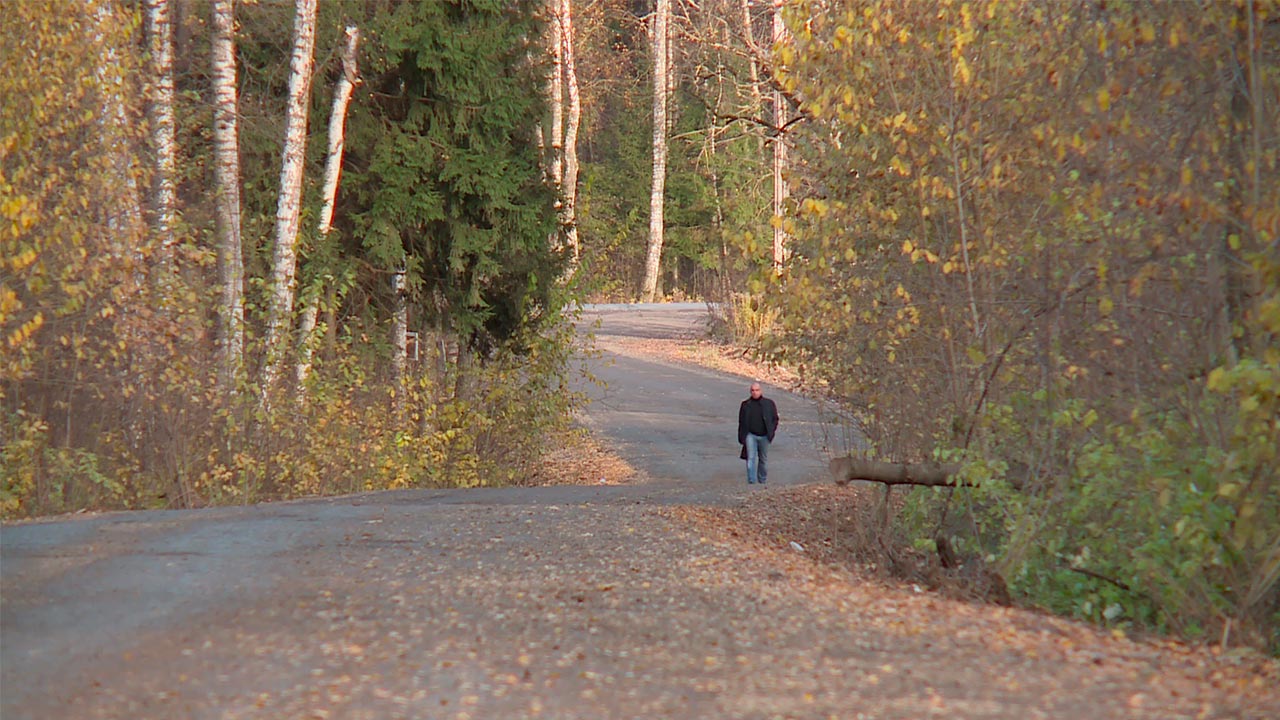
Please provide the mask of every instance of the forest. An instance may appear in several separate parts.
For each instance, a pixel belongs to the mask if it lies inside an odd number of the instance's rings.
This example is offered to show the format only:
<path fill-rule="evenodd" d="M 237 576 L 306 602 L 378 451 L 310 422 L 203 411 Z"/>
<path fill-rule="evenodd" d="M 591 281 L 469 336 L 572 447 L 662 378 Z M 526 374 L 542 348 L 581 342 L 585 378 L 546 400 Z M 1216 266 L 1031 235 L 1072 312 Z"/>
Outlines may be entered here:
<path fill-rule="evenodd" d="M 960 554 L 998 574 L 1017 596 L 1062 614 L 1280 649 L 1280 4 L 1272 0 L 1131 1 L 887 0 L 446 0 L 64 0 L 6 5 L 0 48 L 0 517 L 21 518 L 90 509 L 182 508 L 393 488 L 515 483 L 581 407 L 572 321 L 583 301 L 701 300 L 720 309 L 726 339 L 800 373 L 809 389 L 837 402 L 862 438 L 851 459 L 945 469 L 945 482 L 908 491 L 900 520 L 905 543 Z"/>

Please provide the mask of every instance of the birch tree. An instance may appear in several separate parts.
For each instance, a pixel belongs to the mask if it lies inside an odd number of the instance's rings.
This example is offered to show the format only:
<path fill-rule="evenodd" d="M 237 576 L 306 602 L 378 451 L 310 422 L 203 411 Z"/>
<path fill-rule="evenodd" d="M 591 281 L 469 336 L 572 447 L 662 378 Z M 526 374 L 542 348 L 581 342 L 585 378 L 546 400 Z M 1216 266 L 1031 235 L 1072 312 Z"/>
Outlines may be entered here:
<path fill-rule="evenodd" d="M 145 27 L 148 44 L 152 89 L 148 104 L 149 129 L 154 161 L 151 197 L 151 225 L 168 261 L 174 242 L 176 152 L 174 106 L 173 48 L 170 0 L 146 0 Z"/>
<path fill-rule="evenodd" d="M 774 130 L 772 143 L 773 157 L 772 171 L 773 185 L 773 232 L 772 259 L 775 272 L 780 272 L 785 259 L 786 249 L 786 235 L 782 221 L 785 202 L 788 192 L 784 175 L 786 163 L 786 146 L 783 133 L 787 123 L 787 112 L 786 101 L 780 87 L 775 85 L 772 96 Z M 782 16 L 781 2 L 774 4 L 772 15 L 772 41 L 776 58 L 779 45 L 785 40 L 786 31 Z"/>
<path fill-rule="evenodd" d="M 575 271 L 579 260 L 579 247 L 576 208 L 578 189 L 579 162 L 577 149 L 581 110 L 581 102 L 575 60 L 572 15 L 572 0 L 556 0 L 560 5 L 559 21 L 561 26 L 560 36 L 561 48 L 560 54 L 568 103 L 568 113 L 563 144 L 564 150 L 564 173 L 561 185 L 562 195 L 562 224 L 570 257 L 569 275 Z"/>
<path fill-rule="evenodd" d="M 280 193 L 276 216 L 273 267 L 268 303 L 267 353 L 263 383 L 265 393 L 279 376 L 285 356 L 286 337 L 290 330 L 293 312 L 296 281 L 297 243 L 307 128 L 307 110 L 313 63 L 317 5 L 316 0 L 297 0 L 294 28 L 294 43 L 290 66 L 289 96 L 280 181 Z"/>
<path fill-rule="evenodd" d="M 212 79 L 214 98 L 214 150 L 215 214 L 217 229 L 217 250 L 221 298 L 218 309 L 220 324 L 220 374 L 224 389 L 232 387 L 243 362 L 244 332 L 243 269 L 240 216 L 240 180 L 237 95 L 234 30 L 234 0 L 215 0 L 213 4 Z"/>
<path fill-rule="evenodd" d="M 550 0 L 552 20 L 549 24 L 551 57 L 552 65 L 548 86 L 549 103 L 551 112 L 550 174 L 553 185 L 559 193 L 563 183 L 564 117 L 563 64 L 563 52 L 561 16 L 563 12 L 563 0 Z"/>
<path fill-rule="evenodd" d="M 670 0 L 657 0 L 653 24 L 653 134 L 652 165 L 653 169 L 650 202 L 650 217 L 648 242 L 641 298 L 642 302 L 654 302 L 660 273 L 664 228 L 664 205 L 667 141 L 666 135 L 667 127 L 668 26 L 670 17 Z"/>
<path fill-rule="evenodd" d="M 344 33 L 345 38 L 342 57 L 342 72 L 335 87 L 328 132 L 328 147 L 322 195 L 323 203 L 317 229 L 319 238 L 323 240 L 330 233 L 341 170 L 345 140 L 345 127 L 347 111 L 354 88 L 359 84 L 357 57 L 359 30 L 357 26 L 347 26 Z M 302 314 L 300 331 L 299 358 L 295 373 L 296 380 L 300 386 L 309 374 L 314 344 L 312 336 L 316 327 L 319 308 L 319 290 L 308 299 Z"/>

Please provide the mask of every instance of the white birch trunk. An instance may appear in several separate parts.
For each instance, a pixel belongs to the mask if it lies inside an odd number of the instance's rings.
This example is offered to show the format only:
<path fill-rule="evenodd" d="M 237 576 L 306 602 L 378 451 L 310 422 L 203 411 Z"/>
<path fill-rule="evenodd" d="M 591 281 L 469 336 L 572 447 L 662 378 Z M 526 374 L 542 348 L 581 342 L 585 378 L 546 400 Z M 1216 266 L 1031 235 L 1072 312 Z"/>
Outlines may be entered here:
<path fill-rule="evenodd" d="M 273 267 L 269 297 L 266 365 L 263 380 L 264 392 L 272 386 L 280 375 L 285 357 L 286 338 L 292 325 L 296 279 L 297 243 L 307 126 L 307 112 L 313 61 L 317 0 L 297 0 L 294 30 L 294 44 L 290 66 L 289 99 L 282 159 L 279 202 L 276 216 Z"/>
<path fill-rule="evenodd" d="M 783 134 L 787 119 L 787 110 L 781 90 L 775 89 L 772 98 L 775 131 L 773 139 L 773 236 L 772 259 L 775 272 L 781 272 L 786 253 L 787 239 L 782 223 L 785 201 L 789 193 L 784 178 L 786 159 L 786 148 Z M 777 46 L 785 40 L 785 28 L 781 13 L 781 3 L 776 3 L 773 8 L 772 25 L 772 36 L 775 58 L 777 54 Z"/>
<path fill-rule="evenodd" d="M 355 26 L 348 26 L 345 30 L 345 42 L 342 57 L 342 74 L 335 87 L 334 98 L 329 122 L 328 147 L 322 195 L 323 203 L 318 225 L 318 237 L 325 238 L 331 230 L 337 191 L 340 178 L 345 138 L 345 118 L 353 90 L 359 83 L 357 60 L 359 29 Z M 295 372 L 297 383 L 301 386 L 310 372 L 315 341 L 313 336 L 317 323 L 319 296 L 318 291 L 307 302 L 302 313 L 300 329 L 299 358 Z"/>
<path fill-rule="evenodd" d="M 232 389 L 243 362 L 244 332 L 243 265 L 241 242 L 238 142 L 238 107 L 234 42 L 234 0 L 214 0 L 212 14 L 214 30 L 211 61 L 215 101 L 214 138 L 215 211 L 218 237 L 218 259 L 221 300 L 219 308 L 220 328 L 220 377 L 225 391 Z"/>
<path fill-rule="evenodd" d="M 153 85 L 148 104 L 149 129 L 154 160 L 151 207 L 153 229 L 161 245 L 164 262 L 172 262 L 176 199 L 175 185 L 176 165 L 176 126 L 174 114 L 173 38 L 170 0 L 146 0 L 146 30 L 150 59 L 150 75 Z"/>
<path fill-rule="evenodd" d="M 667 44 L 668 24 L 670 12 L 670 0 L 656 0 L 653 37 L 653 167 L 651 195 L 649 233 L 645 269 L 641 293 L 641 302 L 652 302 L 655 298 L 660 274 L 664 229 L 664 200 L 667 144 L 666 131 L 668 69 L 667 64 L 668 55 Z"/>
<path fill-rule="evenodd" d="M 393 276 L 394 306 L 392 337 L 394 350 L 393 367 L 396 395 L 398 406 L 402 401 L 402 390 L 405 386 L 407 362 L 407 339 L 408 331 L 406 289 L 406 269 L 403 260 Z"/>
<path fill-rule="evenodd" d="M 359 84 L 357 61 L 357 50 L 359 39 L 359 29 L 353 25 L 345 28 L 345 42 L 342 57 L 342 74 L 336 85 L 329 123 L 328 146 L 322 196 L 323 204 L 318 229 L 321 238 L 330 232 L 341 171 L 345 139 L 345 118 L 354 88 Z"/>
<path fill-rule="evenodd" d="M 577 144 L 581 113 L 581 101 L 576 71 L 572 17 L 572 0 L 558 0 L 561 4 L 560 20 L 562 27 L 561 31 L 562 57 L 568 100 L 568 113 L 564 141 L 564 173 L 562 185 L 563 203 L 562 222 L 570 255 L 569 278 L 574 274 L 579 263 L 580 253 L 576 220 L 576 202 L 578 190 L 579 161 L 577 151 Z"/>
<path fill-rule="evenodd" d="M 101 61 L 95 69 L 95 75 L 101 89 L 100 135 L 98 139 L 103 155 L 107 159 L 115 180 L 123 188 L 117 200 L 107 211 L 105 226 L 113 232 L 122 236 L 130 235 L 145 228 L 145 193 L 139 189 L 137 180 L 141 168 L 132 141 L 136 125 L 126 99 L 138 96 L 139 89 L 134 81 L 137 76 L 129 72 L 130 65 L 123 60 L 116 32 L 99 29 L 87 40 L 93 47 L 93 53 L 101 57 Z M 117 12 L 124 12 L 110 4 L 99 4 L 95 14 L 99 28 L 118 27 Z M 135 252 L 135 257 L 141 259 L 141 255 Z"/>
<path fill-rule="evenodd" d="M 552 66 L 548 90 L 551 114 L 551 155 L 550 159 L 551 179 L 558 193 L 563 183 L 564 123 L 563 73 L 563 51 L 561 15 L 563 11 L 561 0 L 550 0 L 552 17 L 549 25 Z"/>
<path fill-rule="evenodd" d="M 756 46 L 750 6 L 751 0 L 741 0 L 741 10 L 743 29 L 743 39 L 746 46 L 749 62 L 750 80 L 750 90 L 753 103 L 749 109 L 748 114 L 754 117 L 756 113 L 763 113 L 763 100 L 761 89 L 759 66 L 757 58 L 759 50 Z M 762 134 L 756 133 L 757 142 L 759 151 L 763 154 L 765 141 Z"/>

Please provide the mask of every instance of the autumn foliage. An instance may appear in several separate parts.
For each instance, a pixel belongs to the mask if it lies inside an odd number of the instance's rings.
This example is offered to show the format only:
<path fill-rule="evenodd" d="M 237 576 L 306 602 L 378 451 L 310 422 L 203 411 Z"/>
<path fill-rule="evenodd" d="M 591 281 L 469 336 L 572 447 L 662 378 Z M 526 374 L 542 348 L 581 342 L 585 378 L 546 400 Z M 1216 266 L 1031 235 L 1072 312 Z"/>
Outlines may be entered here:
<path fill-rule="evenodd" d="M 794 142 L 804 152 L 793 219 L 794 257 L 770 295 L 786 326 L 776 351 L 825 381 L 858 412 L 878 460 L 958 462 L 980 489 L 919 491 L 917 526 L 925 541 L 947 536 L 977 562 L 987 561 L 1030 600 L 1088 617 L 1275 644 L 1280 604 L 1280 291 L 1280 149 L 1278 105 L 1280 13 L 1274 3 L 904 3 L 807 0 L 791 8 L 794 43 L 777 49 L 783 77 L 809 119 Z"/>
<path fill-rule="evenodd" d="M 553 282 L 562 263 L 547 238 L 555 226 L 554 190 L 544 185 L 532 136 L 543 106 L 535 52 L 510 46 L 507 37 L 538 38 L 539 22 L 531 4 L 510 10 L 466 1 L 424 8 L 364 3 L 325 4 L 320 17 L 317 79 L 309 104 L 314 115 L 330 109 L 330 79 L 343 73 L 336 51 L 348 23 L 372 29 L 370 80 L 356 95 L 346 169 L 332 233 L 303 232 L 298 284 L 316 319 L 308 329 L 294 316 L 285 319 L 290 370 L 305 345 L 309 372 L 298 381 L 264 382 L 271 226 L 277 199 L 288 53 L 293 7 L 235 2 L 241 131 L 239 148 L 244 264 L 244 353 L 223 364 L 223 329 L 213 184 L 209 9 L 206 4 L 171 4 L 179 42 L 176 67 L 177 223 L 160 234 L 149 211 L 156 149 L 149 145 L 146 111 L 153 95 L 140 3 L 40 2 L 13 5 L 0 32 L 0 95 L 0 517 L 11 518 L 89 509 L 187 507 L 412 486 L 500 484 L 522 479 L 545 449 L 541 433 L 564 425 L 580 397 L 568 389 L 572 334 L 564 308 L 569 295 Z M 414 341 L 410 358 L 392 336 L 393 274 L 407 269 L 403 298 Z M 323 158 L 315 151 L 305 170 L 302 225 L 314 227 Z M 441 47 L 463 15 L 477 29 L 466 49 Z M 474 121 L 481 96 L 509 111 Z M 396 72 L 408 75 L 408 96 L 387 100 Z M 418 116 L 422 95 L 431 95 L 431 119 Z M 312 121 L 312 134 L 323 134 L 329 123 Z"/>

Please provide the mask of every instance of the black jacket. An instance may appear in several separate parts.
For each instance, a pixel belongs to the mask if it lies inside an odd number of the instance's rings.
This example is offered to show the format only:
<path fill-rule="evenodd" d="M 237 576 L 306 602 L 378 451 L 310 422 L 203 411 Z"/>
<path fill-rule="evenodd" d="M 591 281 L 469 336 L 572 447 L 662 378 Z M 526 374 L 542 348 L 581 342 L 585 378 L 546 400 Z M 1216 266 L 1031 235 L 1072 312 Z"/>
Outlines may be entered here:
<path fill-rule="evenodd" d="M 771 400 L 762 396 L 759 401 L 762 405 L 763 415 L 769 441 L 773 442 L 779 420 L 776 404 Z M 743 401 L 740 407 L 738 425 L 738 444 L 744 444 L 748 433 L 748 415 L 751 399 Z"/>

